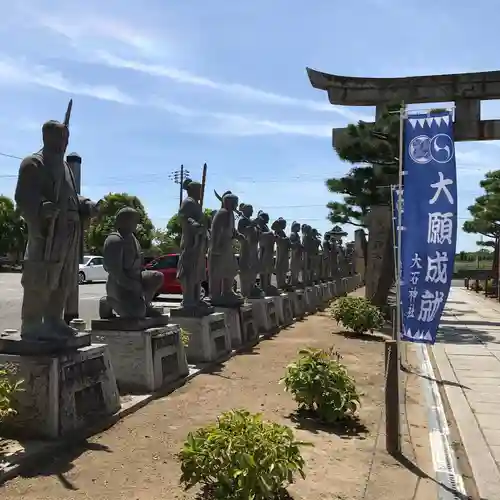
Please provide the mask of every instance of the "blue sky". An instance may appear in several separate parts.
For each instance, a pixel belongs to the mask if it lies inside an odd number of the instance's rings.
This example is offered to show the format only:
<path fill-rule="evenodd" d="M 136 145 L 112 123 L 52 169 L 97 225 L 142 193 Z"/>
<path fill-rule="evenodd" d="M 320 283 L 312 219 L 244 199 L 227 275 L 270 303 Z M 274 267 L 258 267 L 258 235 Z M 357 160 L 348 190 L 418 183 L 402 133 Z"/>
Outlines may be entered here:
<path fill-rule="evenodd" d="M 499 69 L 496 38 L 500 7 L 494 0 L 482 0 L 481 5 L 463 0 L 421 1 L 413 5 L 395 0 L 365 0 L 357 2 L 260 0 L 234 2 L 215 0 L 208 2 L 151 0 L 142 2 L 48 0 L 1 2 L 3 15 L 0 27 L 0 152 L 22 156 L 39 148 L 41 123 L 48 119 L 62 119 L 69 97 L 74 97 L 70 147 L 83 157 L 82 176 L 83 194 L 96 199 L 111 191 L 125 191 L 141 197 L 154 223 L 163 227 L 178 207 L 178 188 L 167 176 L 182 164 L 198 179 L 204 162 L 208 163 L 206 206 L 218 207 L 212 191 L 232 190 L 244 201 L 269 212 L 271 217 L 310 223 L 322 232 L 329 228 L 325 204 L 333 198 L 324 185 L 324 179 L 345 173 L 350 166 L 338 160 L 331 146 L 331 129 L 375 114 L 372 108 L 337 108 L 329 104 L 325 93 L 311 88 L 305 72 L 305 66 L 341 75 L 364 76 L 403 76 Z M 467 207 L 480 192 L 478 183 L 486 171 L 499 168 L 500 143 L 461 143 L 457 147 L 460 222 L 468 216 Z M 19 160 L 0 157 L 0 192 L 12 196 Z M 482 105 L 483 118 L 500 118 L 500 104 L 493 102 Z M 459 234 L 459 249 L 474 249 L 477 236 Z"/>

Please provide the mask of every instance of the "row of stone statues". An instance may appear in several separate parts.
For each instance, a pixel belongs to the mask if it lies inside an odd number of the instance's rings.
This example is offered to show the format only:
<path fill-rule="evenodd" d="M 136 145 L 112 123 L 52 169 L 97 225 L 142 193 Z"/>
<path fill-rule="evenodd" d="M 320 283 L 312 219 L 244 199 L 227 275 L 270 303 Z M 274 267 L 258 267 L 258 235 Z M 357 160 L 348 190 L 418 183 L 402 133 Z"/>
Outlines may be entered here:
<path fill-rule="evenodd" d="M 187 194 L 179 210 L 182 231 L 180 255 L 177 274 L 183 291 L 182 314 L 212 312 L 214 306 L 236 306 L 247 298 L 257 298 L 267 295 L 277 295 L 281 290 L 310 285 L 321 280 L 349 274 L 346 268 L 346 257 L 338 242 L 338 235 L 326 232 L 322 243 L 319 233 L 307 224 L 292 223 L 290 235 L 286 235 L 286 221 L 280 217 L 269 226 L 269 215 L 261 210 L 254 219 L 252 205 L 240 204 L 237 196 L 229 191 L 220 196 L 221 206 L 211 218 L 206 217 L 201 207 L 202 189 L 201 183 L 186 179 L 183 186 Z M 48 121 L 42 127 L 43 148 L 24 159 L 20 167 L 15 195 L 15 200 L 28 226 L 28 239 L 22 279 L 23 293 L 21 334 L 24 339 L 63 342 L 74 337 L 78 332 L 64 322 L 63 315 L 68 297 L 77 285 L 78 265 L 83 253 L 83 231 L 90 218 L 98 216 L 100 204 L 79 196 L 73 174 L 64 157 L 69 138 L 70 103 L 64 122 Z M 105 297 L 100 300 L 99 309 L 101 318 L 108 319 L 115 317 L 138 318 L 160 314 L 150 303 L 162 284 L 164 276 L 158 271 L 142 271 L 142 252 L 135 234 L 140 215 L 132 208 L 124 208 L 116 214 L 116 230 L 107 237 L 103 249 L 104 266 L 108 274 Z M 207 256 L 211 303 L 200 300 L 201 285 L 207 278 Z M 241 285 L 241 295 L 233 290 L 234 278 L 239 273 Z M 239 240 L 241 249 L 238 263 L 233 248 L 233 240 Z M 277 279 L 277 288 L 270 283 L 273 272 Z M 260 275 L 260 287 L 256 283 L 256 276 Z M 239 219 L 236 227 L 235 216 Z"/>
<path fill-rule="evenodd" d="M 208 255 L 208 275 L 211 306 L 231 306 L 241 304 L 245 298 L 260 298 L 264 296 L 275 296 L 284 291 L 305 286 L 342 275 L 348 275 L 346 255 L 340 244 L 341 230 L 326 233 L 322 242 L 317 230 L 306 224 L 292 223 L 290 236 L 285 233 L 287 222 L 280 217 L 270 225 L 269 215 L 261 210 L 254 219 L 252 205 L 239 203 L 238 197 L 229 190 L 221 196 L 217 195 L 222 207 L 211 217 L 206 217 L 200 204 L 202 188 L 201 183 L 187 179 L 183 186 L 187 194 L 181 205 L 179 213 L 182 229 L 181 249 L 178 272 L 183 291 L 183 306 L 185 310 L 207 307 L 207 302 L 200 299 L 200 286 L 206 275 L 205 256 Z M 241 295 L 233 290 L 234 279 L 239 274 Z M 236 239 L 240 244 L 240 255 L 237 261 L 233 244 Z M 271 277 L 275 273 L 277 286 L 271 284 Z M 258 287 L 256 277 L 261 281 Z"/>

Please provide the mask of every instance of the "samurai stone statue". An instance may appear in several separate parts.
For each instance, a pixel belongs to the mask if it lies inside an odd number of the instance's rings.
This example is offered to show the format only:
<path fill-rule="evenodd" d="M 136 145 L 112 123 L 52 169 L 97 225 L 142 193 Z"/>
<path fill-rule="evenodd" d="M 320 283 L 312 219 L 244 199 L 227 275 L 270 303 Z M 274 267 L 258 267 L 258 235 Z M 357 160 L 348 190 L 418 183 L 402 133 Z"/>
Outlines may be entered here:
<path fill-rule="evenodd" d="M 28 240 L 21 283 L 24 288 L 21 315 L 21 337 L 33 340 L 63 342 L 70 340 L 77 334 L 76 330 L 66 324 L 63 319 L 64 308 L 68 294 L 77 286 L 78 267 L 82 257 L 83 239 L 83 224 L 98 213 L 98 205 L 89 200 L 78 195 L 74 178 L 70 169 L 64 158 L 69 139 L 69 118 L 71 107 L 71 100 L 64 122 L 48 121 L 42 127 L 43 146 L 41 150 L 23 159 L 20 166 L 15 194 L 15 200 L 27 224 L 28 232 Z"/>
<path fill-rule="evenodd" d="M 299 233 L 301 228 L 300 223 L 294 221 L 291 226 L 291 232 L 289 238 L 291 248 L 290 257 L 291 286 L 296 287 L 300 285 L 299 276 L 301 273 L 303 266 L 303 247 L 301 242 L 301 238 Z"/>
<path fill-rule="evenodd" d="M 239 260 L 240 274 L 240 285 L 242 295 L 247 298 L 259 298 L 263 296 L 263 292 L 256 284 L 256 279 L 259 267 L 259 251 L 258 247 L 259 237 L 259 231 L 256 220 L 252 220 L 253 210 L 252 205 L 242 203 L 239 207 L 240 218 L 237 225 L 238 232 L 244 236 L 240 243 L 240 256 Z"/>
<path fill-rule="evenodd" d="M 321 280 L 328 280 L 332 277 L 331 262 L 331 254 L 332 248 L 330 240 L 330 233 L 325 231 L 323 238 L 322 246 L 321 263 Z"/>
<path fill-rule="evenodd" d="M 320 283 L 321 265 L 321 257 L 320 252 L 321 244 L 320 235 L 316 229 L 312 227 L 311 232 L 311 237 L 312 241 L 311 248 L 311 258 L 312 278 L 314 283 Z"/>
<path fill-rule="evenodd" d="M 181 283 L 183 295 L 182 308 L 184 312 L 188 311 L 194 315 L 211 313 L 214 309 L 200 299 L 201 283 L 206 280 L 206 256 L 208 241 L 208 222 L 204 216 L 201 204 L 202 185 L 198 182 L 186 179 L 183 184 L 183 188 L 187 191 L 187 196 L 182 202 L 178 213 L 182 230 L 177 276 Z"/>
<path fill-rule="evenodd" d="M 314 243 L 312 233 L 312 227 L 306 224 L 301 225 L 302 238 L 302 242 L 304 251 L 303 254 L 302 268 L 303 284 L 306 286 L 311 286 L 313 282 L 313 270 L 312 265 L 313 261 L 312 257 L 314 249 Z"/>
<path fill-rule="evenodd" d="M 235 218 L 234 213 L 238 206 L 238 197 L 229 191 L 220 196 L 215 192 L 217 198 L 221 201 L 222 207 L 218 210 L 213 219 L 211 229 L 211 235 L 208 253 L 208 263 L 209 285 L 212 306 L 236 306 L 241 305 L 244 301 L 243 297 L 233 291 L 233 283 L 238 271 L 238 263 L 235 256 L 233 246 L 233 239 L 242 240 L 245 238 L 235 230 Z"/>
<path fill-rule="evenodd" d="M 285 232 L 287 222 L 283 218 L 279 218 L 271 224 L 271 228 L 274 232 L 276 240 L 276 261 L 275 272 L 278 290 L 286 290 L 288 287 L 286 279 L 288 274 L 289 268 L 290 241 Z"/>
<path fill-rule="evenodd" d="M 277 296 L 279 293 L 276 287 L 271 284 L 271 278 L 274 271 L 274 252 L 275 236 L 274 232 L 270 230 L 268 226 L 269 220 L 269 216 L 266 212 L 258 211 L 257 223 L 260 231 L 259 240 L 259 256 L 260 284 L 265 294 L 269 296 Z"/>
<path fill-rule="evenodd" d="M 115 313 L 121 317 L 137 319 L 162 315 L 159 311 L 152 306 L 151 302 L 163 283 L 164 278 L 162 272 L 151 270 L 142 270 L 143 259 L 140 244 L 134 234 L 140 221 L 140 215 L 134 208 L 126 207 L 119 210 L 116 215 L 115 222 L 116 231 L 108 235 L 103 246 L 104 269 L 108 272 L 106 287 L 106 296 L 101 299 L 99 305 L 99 314 L 102 319 L 109 319 L 115 317 Z"/>

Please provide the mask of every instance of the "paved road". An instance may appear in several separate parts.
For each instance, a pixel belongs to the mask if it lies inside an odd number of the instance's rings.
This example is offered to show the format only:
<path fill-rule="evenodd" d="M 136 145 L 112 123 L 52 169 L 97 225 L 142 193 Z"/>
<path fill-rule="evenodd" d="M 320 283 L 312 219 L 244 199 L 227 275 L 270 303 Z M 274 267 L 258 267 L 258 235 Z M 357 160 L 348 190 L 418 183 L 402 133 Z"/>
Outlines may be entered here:
<path fill-rule="evenodd" d="M 16 329 L 20 327 L 20 314 L 22 294 L 22 288 L 20 284 L 21 273 L 0 273 L 0 331 L 9 328 L 14 328 Z M 80 294 L 80 317 L 89 322 L 93 319 L 98 318 L 98 301 L 105 293 L 105 283 L 93 283 L 79 286 Z M 181 296 L 162 296 L 157 304 L 164 306 L 168 306 L 180 302 Z"/>

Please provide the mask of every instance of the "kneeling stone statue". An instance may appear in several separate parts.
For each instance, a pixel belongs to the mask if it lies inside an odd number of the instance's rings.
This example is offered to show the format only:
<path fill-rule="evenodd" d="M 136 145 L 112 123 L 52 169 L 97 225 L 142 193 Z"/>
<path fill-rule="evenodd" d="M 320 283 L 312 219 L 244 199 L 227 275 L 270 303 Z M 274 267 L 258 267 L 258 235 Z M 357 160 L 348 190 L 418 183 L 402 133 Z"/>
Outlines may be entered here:
<path fill-rule="evenodd" d="M 161 312 L 152 306 L 152 300 L 162 285 L 164 278 L 160 271 L 142 270 L 142 256 L 141 247 L 134 233 L 140 220 L 139 214 L 134 208 L 127 207 L 117 211 L 115 225 L 116 231 L 108 235 L 105 241 L 103 249 L 104 268 L 108 273 L 106 288 L 106 296 L 100 299 L 99 308 L 100 319 L 110 319 L 116 317 L 116 314 L 123 318 L 140 319 L 147 317 L 160 316 Z"/>

